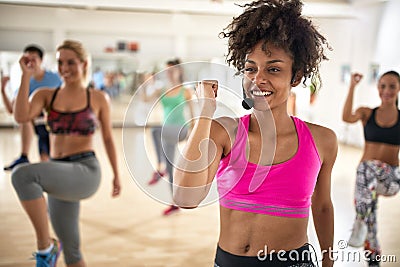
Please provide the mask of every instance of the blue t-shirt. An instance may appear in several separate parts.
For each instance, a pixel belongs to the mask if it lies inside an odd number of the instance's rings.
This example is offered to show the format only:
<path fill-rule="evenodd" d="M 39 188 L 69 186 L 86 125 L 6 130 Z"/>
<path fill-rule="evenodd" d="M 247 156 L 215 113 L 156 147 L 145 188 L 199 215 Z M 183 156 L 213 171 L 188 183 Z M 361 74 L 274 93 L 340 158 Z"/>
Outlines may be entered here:
<path fill-rule="evenodd" d="M 104 87 L 104 75 L 102 71 L 97 71 L 93 73 L 93 81 L 96 89 L 103 89 Z"/>
<path fill-rule="evenodd" d="M 45 73 L 43 77 L 40 81 L 35 80 L 32 76 L 30 79 L 29 94 L 30 95 L 36 90 L 40 88 L 56 88 L 61 86 L 62 82 L 62 81 L 58 73 L 53 72 L 46 70 L 45 69 Z M 19 88 L 15 91 L 15 96 L 17 95 Z"/>

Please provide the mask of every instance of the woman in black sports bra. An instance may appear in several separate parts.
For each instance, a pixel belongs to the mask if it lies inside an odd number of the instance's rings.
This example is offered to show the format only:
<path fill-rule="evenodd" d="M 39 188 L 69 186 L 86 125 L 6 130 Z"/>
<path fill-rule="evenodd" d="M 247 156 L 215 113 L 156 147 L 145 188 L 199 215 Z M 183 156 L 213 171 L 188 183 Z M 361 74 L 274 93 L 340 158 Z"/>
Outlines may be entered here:
<path fill-rule="evenodd" d="M 357 169 L 357 174 L 355 192 L 355 197 L 356 219 L 353 227 L 353 231 L 349 240 L 349 245 L 356 247 L 364 246 L 364 249 L 370 251 L 369 266 L 379 266 L 380 247 L 377 238 L 376 214 L 378 195 L 390 196 L 394 195 L 399 191 L 400 185 L 399 156 L 400 142 L 400 112 L 398 109 L 398 94 L 400 90 L 400 78 L 399 73 L 392 71 L 388 71 L 381 76 L 378 82 L 378 91 L 381 102 L 380 106 L 374 108 L 362 107 L 353 112 L 353 97 L 355 88 L 361 80 L 363 75 L 356 73 L 352 74 L 350 86 L 348 94 L 343 111 L 343 121 L 350 123 L 354 123 L 361 120 L 364 127 L 365 144 L 363 154 L 359 165 Z"/>

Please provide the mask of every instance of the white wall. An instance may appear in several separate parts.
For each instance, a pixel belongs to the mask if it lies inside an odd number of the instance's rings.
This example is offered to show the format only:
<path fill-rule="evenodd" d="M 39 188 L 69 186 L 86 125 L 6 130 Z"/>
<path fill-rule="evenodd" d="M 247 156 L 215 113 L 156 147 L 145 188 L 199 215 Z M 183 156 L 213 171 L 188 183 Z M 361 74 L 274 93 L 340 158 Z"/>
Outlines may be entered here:
<path fill-rule="evenodd" d="M 350 61 L 352 66 L 352 70 L 360 72 L 364 74 L 364 78 L 358 87 L 355 93 L 354 104 L 354 108 L 362 106 L 373 107 L 378 106 L 380 101 L 377 90 L 377 81 L 373 79 L 372 70 L 373 65 L 379 65 L 379 75 L 389 70 L 395 70 L 400 72 L 400 50 L 397 48 L 400 41 L 400 31 L 397 29 L 400 24 L 400 1 L 396 0 L 391 0 L 380 3 L 361 5 L 361 0 L 356 7 L 359 12 L 357 23 L 353 26 L 353 38 Z M 359 146 L 363 144 L 363 135 L 361 123 L 355 124 L 348 124 L 341 122 L 339 128 L 339 136 L 343 142 Z M 341 94 L 341 106 L 342 108 L 346 94 Z M 341 89 L 347 89 L 346 87 Z"/>
<path fill-rule="evenodd" d="M 360 84 L 358 89 L 355 94 L 354 103 L 354 109 L 361 105 L 375 105 L 378 100 L 374 83 L 369 83 L 370 78 L 369 74 L 370 66 L 375 62 L 373 58 L 375 52 L 377 31 L 379 30 L 382 11 L 383 3 L 377 3 L 364 6 L 357 6 L 356 18 L 336 20 L 338 19 L 323 19 L 319 20 L 322 28 L 326 34 L 333 48 L 328 62 L 322 64 L 321 74 L 323 79 L 323 86 L 318 97 L 318 100 L 313 110 L 314 114 L 315 122 L 329 127 L 335 130 L 340 141 L 357 146 L 363 145 L 362 127 L 361 123 L 351 124 L 344 123 L 341 119 L 343 106 L 348 90 L 348 81 L 342 81 L 342 66 L 348 65 L 351 71 L 357 71 L 362 73 L 366 76 Z"/>
<path fill-rule="evenodd" d="M 13 51 L 21 51 L 26 44 L 34 42 L 41 44 L 48 51 L 54 51 L 55 47 L 66 38 L 80 39 L 90 51 L 95 55 L 101 56 L 106 46 L 115 46 L 118 41 L 137 41 L 140 46 L 139 52 L 134 55 L 139 63 L 140 67 L 147 68 L 157 62 L 163 62 L 167 59 L 176 56 L 188 60 L 210 59 L 217 56 L 222 57 L 225 51 L 224 43 L 218 38 L 218 34 L 229 22 L 231 16 L 201 15 L 190 16 L 185 14 L 141 13 L 133 12 L 109 11 L 40 7 L 17 6 L 0 4 L 0 50 Z"/>
<path fill-rule="evenodd" d="M 400 72 L 400 51 L 399 47 L 400 41 L 400 31 L 398 28 L 400 24 L 400 1 L 392 0 L 386 4 L 382 18 L 376 42 L 375 61 L 381 63 L 382 72 L 387 71 L 385 70 L 393 69 Z"/>
<path fill-rule="evenodd" d="M 204 14 L 162 13 L 143 13 L 123 11 L 106 11 L 66 8 L 35 7 L 0 4 L 0 51 L 12 51 L 19 53 L 27 43 L 39 43 L 49 52 L 53 52 L 58 44 L 65 38 L 72 38 L 81 40 L 93 55 L 94 62 L 101 64 L 110 60 L 117 62 L 123 61 L 126 68 L 151 70 L 154 66 L 162 64 L 165 60 L 175 56 L 181 57 L 183 61 L 200 60 L 210 60 L 214 58 L 223 58 L 226 51 L 226 40 L 219 39 L 218 35 L 230 21 L 234 15 L 225 13 L 208 15 Z M 327 38 L 334 50 L 328 53 L 330 60 L 322 63 L 321 70 L 324 85 L 312 110 L 311 120 L 334 129 L 341 141 L 356 145 L 362 145 L 362 132 L 361 125 L 347 125 L 341 121 L 341 111 L 347 91 L 347 83 L 341 81 L 341 68 L 346 65 L 365 74 L 365 78 L 356 94 L 355 107 L 362 105 L 372 106 L 377 104 L 375 84 L 370 82 L 369 73 L 371 64 L 378 63 L 386 68 L 400 67 L 400 51 L 395 47 L 400 41 L 397 25 L 399 25 L 400 1 L 354 1 L 354 5 L 332 5 L 326 6 L 306 4 L 304 9 L 313 19 Z M 106 46 L 115 46 L 118 41 L 138 41 L 141 50 L 134 54 L 122 54 L 110 55 L 103 52 Z"/>

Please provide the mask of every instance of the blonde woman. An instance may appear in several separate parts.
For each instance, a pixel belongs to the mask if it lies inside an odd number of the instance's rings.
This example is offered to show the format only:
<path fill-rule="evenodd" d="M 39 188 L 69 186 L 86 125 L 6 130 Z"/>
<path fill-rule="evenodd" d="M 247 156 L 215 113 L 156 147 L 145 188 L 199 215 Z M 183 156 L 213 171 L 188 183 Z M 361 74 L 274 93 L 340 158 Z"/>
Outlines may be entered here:
<path fill-rule="evenodd" d="M 21 86 L 16 98 L 14 115 L 17 122 L 21 123 L 29 121 L 38 116 L 43 109 L 47 110 L 47 122 L 50 134 L 51 160 L 47 162 L 19 166 L 12 172 L 12 182 L 23 207 L 27 214 L 35 230 L 38 250 L 35 254 L 38 266 L 55 266 L 58 257 L 63 247 L 66 266 L 86 266 L 80 248 L 79 223 L 79 214 L 80 200 L 92 196 L 97 190 L 100 183 L 101 173 L 100 166 L 94 152 L 93 135 L 96 129 L 100 126 L 105 147 L 114 174 L 112 197 L 118 196 L 120 192 L 120 185 L 116 152 L 111 130 L 109 98 L 103 92 L 90 89 L 86 87 L 86 78 L 88 71 L 88 63 L 87 54 L 81 43 L 76 41 L 66 40 L 57 49 L 58 71 L 63 80 L 63 84 L 57 89 L 43 89 L 35 92 L 29 101 L 28 95 L 29 91 L 29 80 L 32 70 L 26 57 L 22 56 L 19 62 L 22 70 Z M 51 223 L 59 240 L 53 239 L 50 235 L 47 210 L 49 211 Z M 48 197 L 48 206 L 44 197 L 44 191 Z"/>

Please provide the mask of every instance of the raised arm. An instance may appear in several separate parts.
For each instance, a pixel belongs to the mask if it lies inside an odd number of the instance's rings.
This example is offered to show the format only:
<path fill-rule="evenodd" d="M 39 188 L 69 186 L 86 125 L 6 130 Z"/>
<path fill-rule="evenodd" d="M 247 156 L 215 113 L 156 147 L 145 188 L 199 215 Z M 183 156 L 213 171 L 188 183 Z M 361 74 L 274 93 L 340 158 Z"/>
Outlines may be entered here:
<path fill-rule="evenodd" d="M 194 118 L 194 114 L 193 99 L 192 100 L 193 94 L 191 89 L 185 89 L 185 96 L 186 102 L 188 106 L 190 115 L 190 119 L 192 119 Z M 191 127 L 193 128 L 194 127 L 194 123 L 191 123 Z"/>
<path fill-rule="evenodd" d="M 148 89 L 149 85 L 150 87 L 150 80 L 148 80 L 144 82 L 140 88 L 141 88 L 141 91 L 139 92 L 141 100 L 145 102 L 149 102 L 157 100 L 161 95 L 162 93 L 162 87 L 155 88 L 155 90 L 149 94 Z M 156 84 L 156 82 L 155 82 L 151 85 L 155 86 Z M 155 78 L 150 78 L 153 79 Z"/>
<path fill-rule="evenodd" d="M 349 123 L 353 123 L 358 121 L 358 120 L 362 119 L 363 115 L 362 109 L 357 109 L 354 113 L 353 110 L 353 101 L 354 93 L 356 85 L 360 82 L 363 76 L 363 75 L 358 73 L 354 73 L 351 75 L 351 79 L 348 94 L 343 108 L 342 119 L 344 121 Z"/>
<path fill-rule="evenodd" d="M 3 76 L 1 73 L 1 91 L 3 103 L 7 111 L 11 114 L 13 113 L 13 104 L 8 97 L 6 91 L 6 86 L 10 78 L 7 76 Z"/>
<path fill-rule="evenodd" d="M 33 69 L 30 65 L 29 58 L 26 56 L 22 56 L 19 61 L 22 70 L 22 74 L 20 87 L 14 103 L 14 117 L 17 122 L 21 123 L 30 121 L 40 115 L 45 105 L 45 90 L 39 90 L 33 94 L 32 98 L 33 99 L 29 100 L 29 93 L 30 79 L 33 73 Z"/>
<path fill-rule="evenodd" d="M 196 120 L 194 127 L 188 139 L 187 143 L 175 169 L 174 176 L 173 196 L 176 204 L 183 208 L 196 208 L 207 195 L 210 189 L 212 181 L 217 170 L 219 162 L 221 158 L 223 149 L 219 136 L 223 135 L 223 128 L 215 121 L 212 118 L 216 108 L 215 93 L 211 84 L 202 82 L 197 88 L 198 100 L 200 108 L 200 116 Z"/>

